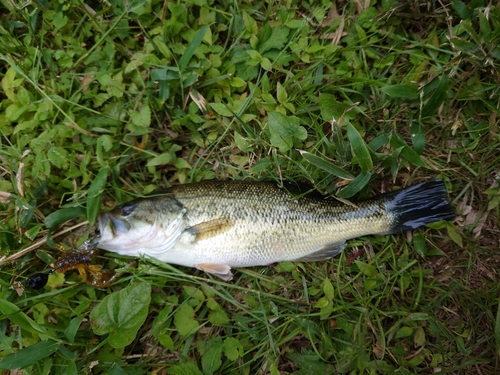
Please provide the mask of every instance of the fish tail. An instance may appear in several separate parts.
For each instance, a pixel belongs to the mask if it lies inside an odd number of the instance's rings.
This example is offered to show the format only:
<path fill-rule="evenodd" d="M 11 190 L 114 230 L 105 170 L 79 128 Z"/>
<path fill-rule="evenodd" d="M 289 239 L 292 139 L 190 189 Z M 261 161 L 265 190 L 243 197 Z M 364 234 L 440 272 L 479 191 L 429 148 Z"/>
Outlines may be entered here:
<path fill-rule="evenodd" d="M 442 220 L 452 220 L 455 216 L 455 210 L 446 199 L 446 189 L 441 179 L 434 179 L 417 184 L 401 190 L 384 194 L 382 198 L 385 204 L 388 216 L 392 218 L 391 228 L 386 234 L 393 234 L 417 229 L 429 223 L 436 222 Z"/>

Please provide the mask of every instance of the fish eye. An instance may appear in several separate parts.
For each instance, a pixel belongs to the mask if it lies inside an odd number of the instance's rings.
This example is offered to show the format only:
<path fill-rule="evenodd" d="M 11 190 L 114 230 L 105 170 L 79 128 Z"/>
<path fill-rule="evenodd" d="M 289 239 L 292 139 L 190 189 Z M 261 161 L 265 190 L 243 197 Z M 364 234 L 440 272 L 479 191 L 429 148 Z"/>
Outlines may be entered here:
<path fill-rule="evenodd" d="M 123 216 L 127 216 L 131 214 L 134 208 L 133 204 L 127 203 L 123 205 L 121 209 L 121 213 Z"/>

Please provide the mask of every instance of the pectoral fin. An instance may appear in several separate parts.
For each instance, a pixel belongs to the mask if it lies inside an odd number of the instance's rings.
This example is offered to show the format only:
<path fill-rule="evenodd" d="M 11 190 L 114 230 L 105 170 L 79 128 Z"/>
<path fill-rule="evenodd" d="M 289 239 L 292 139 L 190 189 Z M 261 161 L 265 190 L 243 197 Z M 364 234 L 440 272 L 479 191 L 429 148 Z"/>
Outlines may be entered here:
<path fill-rule="evenodd" d="M 223 264 L 197 264 L 196 266 L 197 268 L 206 272 L 217 276 L 225 281 L 227 281 L 231 280 L 233 275 L 231 272 L 231 267 L 227 265 Z"/>
<path fill-rule="evenodd" d="M 184 231 L 195 237 L 192 242 L 193 243 L 205 239 L 213 237 L 222 233 L 230 229 L 234 224 L 234 220 L 224 218 L 220 218 L 200 223 L 187 229 Z"/>
<path fill-rule="evenodd" d="M 307 262 L 313 262 L 325 260 L 329 259 L 338 254 L 342 251 L 345 246 L 345 242 L 338 242 L 334 243 L 331 243 L 324 246 L 318 250 L 306 256 L 294 261 Z"/>

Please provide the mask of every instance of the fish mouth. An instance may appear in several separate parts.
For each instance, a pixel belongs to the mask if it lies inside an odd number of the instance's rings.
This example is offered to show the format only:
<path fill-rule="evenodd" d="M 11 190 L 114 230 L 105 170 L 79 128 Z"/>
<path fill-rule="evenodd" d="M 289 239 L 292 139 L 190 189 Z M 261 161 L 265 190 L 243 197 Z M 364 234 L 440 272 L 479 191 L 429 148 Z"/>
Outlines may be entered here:
<path fill-rule="evenodd" d="M 113 237 L 122 234 L 126 233 L 130 230 L 131 226 L 127 221 L 117 218 L 108 212 L 106 212 L 99 215 L 99 229 L 101 238 L 105 237 L 105 234 L 108 234 L 108 228 Z"/>

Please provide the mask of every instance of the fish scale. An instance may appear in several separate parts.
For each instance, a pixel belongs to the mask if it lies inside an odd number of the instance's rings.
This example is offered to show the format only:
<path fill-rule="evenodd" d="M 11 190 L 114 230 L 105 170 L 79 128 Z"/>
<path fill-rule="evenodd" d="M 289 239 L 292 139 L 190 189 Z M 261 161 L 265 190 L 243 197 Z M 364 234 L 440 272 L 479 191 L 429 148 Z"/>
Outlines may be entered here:
<path fill-rule="evenodd" d="M 270 264 L 281 261 L 316 261 L 328 259 L 342 251 L 347 240 L 361 236 L 373 234 L 389 234 L 415 229 L 433 221 L 453 219 L 455 212 L 446 200 L 446 191 L 441 180 L 432 180 L 349 205 L 328 197 L 311 194 L 300 196 L 300 190 L 293 186 L 286 190 L 271 182 L 211 181 L 175 186 L 154 197 L 135 200 L 101 215 L 99 221 L 101 236 L 98 247 L 125 255 L 135 256 L 148 255 L 169 263 L 199 268 L 227 280 L 231 277 L 230 267 L 245 267 Z"/>

